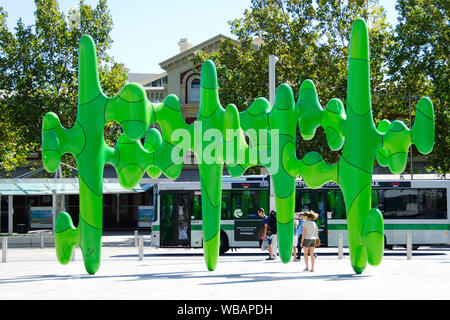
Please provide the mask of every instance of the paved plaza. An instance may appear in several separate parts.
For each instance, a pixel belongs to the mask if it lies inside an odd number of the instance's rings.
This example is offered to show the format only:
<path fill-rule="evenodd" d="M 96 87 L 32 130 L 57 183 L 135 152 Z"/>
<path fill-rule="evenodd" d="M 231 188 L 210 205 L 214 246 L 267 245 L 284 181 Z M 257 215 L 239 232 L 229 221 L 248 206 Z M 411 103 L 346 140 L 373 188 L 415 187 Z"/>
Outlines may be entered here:
<path fill-rule="evenodd" d="M 216 270 L 211 272 L 206 269 L 202 249 L 164 249 L 151 247 L 145 241 L 143 262 L 138 260 L 138 248 L 134 246 L 134 235 L 103 236 L 102 263 L 98 272 L 94 275 L 87 274 L 84 268 L 80 248 L 76 249 L 74 261 L 65 266 L 58 264 L 54 247 L 15 247 L 11 244 L 7 252 L 7 262 L 0 264 L 0 299 L 97 299 L 206 300 L 287 300 L 318 299 L 322 300 L 381 299 L 385 300 L 410 299 L 450 299 L 450 247 L 422 247 L 414 251 L 411 260 L 407 260 L 404 247 L 386 251 L 381 265 L 377 267 L 368 266 L 362 275 L 356 275 L 351 268 L 348 255 L 348 249 L 344 248 L 344 259 L 338 259 L 337 248 L 317 248 L 318 256 L 315 273 L 303 272 L 304 261 L 285 264 L 279 261 L 265 261 L 267 254 L 258 249 L 239 249 L 220 256 Z"/>

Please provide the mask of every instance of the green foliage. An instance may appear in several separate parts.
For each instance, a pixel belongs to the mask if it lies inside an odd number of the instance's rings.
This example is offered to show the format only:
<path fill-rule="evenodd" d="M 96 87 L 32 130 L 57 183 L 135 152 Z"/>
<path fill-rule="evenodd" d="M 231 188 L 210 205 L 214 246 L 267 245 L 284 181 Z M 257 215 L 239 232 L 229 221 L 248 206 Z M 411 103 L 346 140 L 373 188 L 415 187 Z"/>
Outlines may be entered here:
<path fill-rule="evenodd" d="M 10 172 L 25 164 L 27 156 L 40 150 L 42 117 L 48 112 L 55 112 L 64 122 L 64 127 L 72 127 L 75 121 L 78 102 L 78 47 L 82 34 L 88 34 L 92 36 L 97 45 L 100 79 L 104 92 L 108 95 L 116 95 L 126 83 L 126 73 L 122 66 L 117 63 L 106 53 L 112 42 L 110 34 L 113 26 L 112 20 L 105 0 L 100 0 L 95 8 L 85 4 L 83 0 L 79 2 L 79 11 L 78 25 L 72 25 L 73 15 L 67 15 L 60 11 L 57 0 L 35 0 L 35 23 L 27 27 L 20 19 L 13 31 L 8 30 L 6 23 L 7 14 L 0 6 L 0 115 L 0 120 L 2 148 L 0 148 L 0 170 Z M 106 139 L 113 140 L 119 135 L 111 124 L 112 130 L 106 130 Z M 70 164 L 74 165 L 72 157 Z"/>
<path fill-rule="evenodd" d="M 449 17 L 450 7 L 447 0 L 398 0 L 396 8 L 399 14 L 399 23 L 394 27 L 387 23 L 384 8 L 375 0 L 354 0 L 344 1 L 322 0 L 253 0 L 250 10 L 245 10 L 243 17 L 229 22 L 232 32 L 240 41 L 224 40 L 219 51 L 211 55 L 199 51 L 192 60 L 195 66 L 209 58 L 216 62 L 218 73 L 222 104 L 235 103 L 240 110 L 247 109 L 254 99 L 260 96 L 268 97 L 268 56 L 272 54 L 279 58 L 276 67 L 276 84 L 287 83 L 293 87 L 296 95 L 302 81 L 309 78 L 315 82 L 323 107 L 332 97 L 339 97 L 345 104 L 347 75 L 348 41 L 353 21 L 360 16 L 366 20 L 369 28 L 372 107 L 376 125 L 384 118 L 403 121 L 408 124 L 414 123 L 416 105 L 420 96 L 429 96 L 435 105 L 436 121 L 436 146 L 427 159 L 431 162 L 432 170 L 442 173 L 449 172 L 450 167 L 448 155 L 450 139 L 448 122 L 449 118 L 449 74 L 448 69 L 450 40 Z M 328 148 L 323 130 L 319 128 L 315 139 L 308 141 L 297 138 L 297 156 L 302 157 L 309 151 L 315 150 L 322 154 L 327 162 L 335 163 L 341 152 L 333 152 Z M 410 95 L 411 101 L 412 118 L 410 123 L 409 117 Z M 261 38 L 258 46 L 253 40 Z"/>
<path fill-rule="evenodd" d="M 408 113 L 408 97 L 412 97 L 412 103 L 417 104 L 417 97 L 428 95 L 431 99 L 435 107 L 436 125 L 436 141 L 434 149 L 429 158 L 433 168 L 438 172 L 447 174 L 450 170 L 450 163 L 448 155 L 450 148 L 450 132 L 448 124 L 450 115 L 449 102 L 449 88 L 450 30 L 449 26 L 450 16 L 450 7 L 448 1 L 444 0 L 398 0 L 396 8 L 399 14 L 399 22 L 396 28 L 392 46 L 390 50 L 393 58 L 389 62 L 391 81 L 398 91 L 398 95 L 405 97 L 403 113 Z"/>
<path fill-rule="evenodd" d="M 374 1 L 367 1 L 287 0 L 253 0 L 250 10 L 245 11 L 243 17 L 229 22 L 232 33 L 238 37 L 240 44 L 228 38 L 223 42 L 219 51 L 210 55 L 198 51 L 193 60 L 195 66 L 210 58 L 216 63 L 222 104 L 235 103 L 240 110 L 246 109 L 257 97 L 269 95 L 268 80 L 268 56 L 272 54 L 280 58 L 276 65 L 276 84 L 289 83 L 297 96 L 302 80 L 311 79 L 315 82 L 323 107 L 334 97 L 341 98 L 345 105 L 346 92 L 348 49 L 348 42 L 352 25 L 355 19 L 359 17 L 365 18 L 370 28 L 369 34 L 372 51 L 371 60 L 372 91 L 380 91 L 384 88 L 383 77 L 388 44 L 391 40 L 391 29 L 386 20 L 384 9 Z M 339 158 L 341 151 L 334 152 L 329 149 L 323 129 L 319 128 L 315 139 L 308 141 L 302 140 L 297 133 L 297 155 L 300 159 L 309 151 L 318 151 L 327 162 L 334 163 Z M 385 102 L 375 95 L 374 99 L 374 108 Z M 260 42 L 253 42 L 259 37 Z"/>

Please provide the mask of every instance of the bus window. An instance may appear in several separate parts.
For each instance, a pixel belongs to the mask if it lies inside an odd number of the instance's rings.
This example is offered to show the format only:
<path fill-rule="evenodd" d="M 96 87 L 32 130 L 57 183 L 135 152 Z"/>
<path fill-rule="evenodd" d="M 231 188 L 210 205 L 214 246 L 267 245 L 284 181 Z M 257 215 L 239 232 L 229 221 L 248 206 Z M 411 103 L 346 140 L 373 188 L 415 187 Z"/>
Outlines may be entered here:
<path fill-rule="evenodd" d="M 418 189 L 389 189 L 383 191 L 384 199 L 384 217 L 388 219 L 404 219 L 417 218 L 419 213 L 418 202 Z"/>
<path fill-rule="evenodd" d="M 379 194 L 377 190 L 372 190 L 371 203 L 371 208 L 379 208 L 380 200 Z"/>
<path fill-rule="evenodd" d="M 191 220 L 200 220 L 202 219 L 201 200 L 201 193 L 199 192 L 195 192 L 192 199 L 192 215 Z"/>
<path fill-rule="evenodd" d="M 222 193 L 221 213 L 221 219 L 224 220 L 228 220 L 233 219 L 232 216 L 230 203 L 230 199 L 231 191 L 227 190 L 223 190 Z"/>
<path fill-rule="evenodd" d="M 336 189 L 334 190 L 328 190 L 326 195 L 327 201 L 327 208 L 328 212 L 331 212 L 331 217 L 328 218 L 331 219 L 346 219 L 345 203 L 344 202 L 342 191 L 340 189 Z"/>
<path fill-rule="evenodd" d="M 173 237 L 173 214 L 174 198 L 173 194 L 166 193 L 161 195 L 162 203 L 161 210 L 162 208 L 161 215 L 161 226 L 165 226 L 161 228 L 161 240 L 164 242 L 168 242 L 172 241 Z"/>
<path fill-rule="evenodd" d="M 419 209 L 418 218 L 425 219 L 447 219 L 447 207 L 446 202 L 447 200 L 446 189 L 419 189 Z"/>
<path fill-rule="evenodd" d="M 248 201 L 248 209 L 247 218 L 250 219 L 260 219 L 260 218 L 257 213 L 258 209 L 262 207 L 263 209 L 264 207 L 265 212 L 268 212 L 269 195 L 269 191 L 267 190 L 253 190 L 251 191 L 250 192 L 250 197 Z"/>
<path fill-rule="evenodd" d="M 295 212 L 307 211 L 312 210 L 311 205 L 310 197 L 310 193 L 301 191 L 302 192 L 297 191 L 296 193 L 295 208 Z"/>
<path fill-rule="evenodd" d="M 266 214 L 268 213 L 269 203 L 269 190 L 232 190 L 231 193 L 231 211 L 234 219 L 260 219 L 256 211 L 260 208 L 264 208 Z"/>
<path fill-rule="evenodd" d="M 303 193 L 302 199 L 301 204 L 302 202 L 302 208 L 306 208 L 305 209 L 310 207 L 311 205 L 310 197 L 310 193 L 308 192 L 304 192 L 306 193 Z"/>

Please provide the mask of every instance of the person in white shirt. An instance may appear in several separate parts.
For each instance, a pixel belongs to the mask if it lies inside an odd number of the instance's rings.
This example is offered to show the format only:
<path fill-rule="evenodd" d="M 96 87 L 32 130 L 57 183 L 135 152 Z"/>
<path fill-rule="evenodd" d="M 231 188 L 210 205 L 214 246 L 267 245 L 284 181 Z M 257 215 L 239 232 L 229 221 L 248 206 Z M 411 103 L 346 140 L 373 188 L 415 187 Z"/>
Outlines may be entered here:
<path fill-rule="evenodd" d="M 303 230 L 301 242 L 301 247 L 304 248 L 304 258 L 306 267 L 304 271 L 314 272 L 315 260 L 314 250 L 316 245 L 316 239 L 319 238 L 317 225 L 315 221 L 318 217 L 318 214 L 313 211 L 303 213 L 304 220 L 303 226 Z M 311 260 L 311 270 L 308 269 L 308 253 L 310 254 Z"/>

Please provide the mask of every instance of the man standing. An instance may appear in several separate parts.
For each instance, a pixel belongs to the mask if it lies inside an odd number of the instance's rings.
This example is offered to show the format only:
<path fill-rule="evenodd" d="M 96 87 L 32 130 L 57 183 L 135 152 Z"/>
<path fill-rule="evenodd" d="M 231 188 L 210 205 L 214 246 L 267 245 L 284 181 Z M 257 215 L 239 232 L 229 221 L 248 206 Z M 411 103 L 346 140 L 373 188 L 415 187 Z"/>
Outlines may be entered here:
<path fill-rule="evenodd" d="M 272 246 L 272 238 L 269 226 L 269 217 L 266 216 L 263 208 L 261 208 L 257 210 L 258 215 L 262 218 L 263 226 L 264 224 L 264 229 L 262 237 L 262 240 L 267 240 L 268 244 L 269 256 L 266 260 L 274 260 Z"/>
<path fill-rule="evenodd" d="M 297 245 L 296 243 L 297 251 L 296 256 L 294 256 L 294 261 L 300 261 L 301 257 L 301 249 L 302 249 L 301 245 L 301 241 L 303 230 L 303 226 L 302 226 L 304 221 L 303 218 L 303 214 L 301 211 L 298 215 L 296 212 L 296 216 L 295 219 L 298 220 L 298 223 L 296 227 Z"/>
<path fill-rule="evenodd" d="M 274 260 L 277 258 L 278 252 L 277 231 L 277 226 L 276 213 L 273 209 L 271 211 L 268 218 L 269 224 L 269 229 L 271 240 L 268 247 L 269 247 L 269 252 L 271 255 L 272 259 L 269 260 Z"/>

